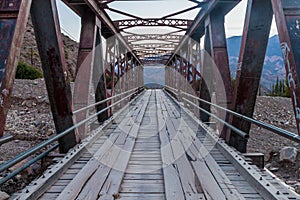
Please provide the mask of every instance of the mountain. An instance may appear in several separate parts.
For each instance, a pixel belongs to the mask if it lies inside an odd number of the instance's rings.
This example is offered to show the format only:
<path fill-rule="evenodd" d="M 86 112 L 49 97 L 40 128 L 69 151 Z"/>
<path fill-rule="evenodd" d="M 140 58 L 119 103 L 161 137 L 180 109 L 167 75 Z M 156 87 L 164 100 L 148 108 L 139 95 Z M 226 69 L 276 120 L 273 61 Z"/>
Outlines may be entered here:
<path fill-rule="evenodd" d="M 150 84 L 156 83 L 160 85 L 165 85 L 165 68 L 163 67 L 154 66 L 144 67 L 144 83 L 145 85 Z"/>
<path fill-rule="evenodd" d="M 272 84 L 274 84 L 277 78 L 281 79 L 285 79 L 286 74 L 284 66 L 280 44 L 278 35 L 276 35 L 269 38 L 266 55 L 263 68 L 261 79 L 260 83 L 265 87 L 269 89 L 270 89 Z M 235 36 L 227 39 L 227 42 L 229 61 L 231 73 L 231 76 L 234 77 L 236 76 L 236 70 L 238 62 L 238 58 L 240 50 L 241 41 L 242 37 L 240 36 Z"/>

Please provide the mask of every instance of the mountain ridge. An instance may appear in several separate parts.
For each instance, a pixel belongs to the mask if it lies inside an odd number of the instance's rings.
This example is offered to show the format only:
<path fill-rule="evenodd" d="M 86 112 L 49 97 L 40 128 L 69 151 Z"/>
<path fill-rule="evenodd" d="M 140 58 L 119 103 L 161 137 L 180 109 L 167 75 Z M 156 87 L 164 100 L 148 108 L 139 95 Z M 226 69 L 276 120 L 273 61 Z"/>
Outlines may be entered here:
<path fill-rule="evenodd" d="M 264 62 L 260 84 L 264 86 L 269 89 L 271 89 L 272 83 L 273 85 L 276 81 L 277 77 L 281 80 L 285 79 L 286 75 L 281 49 L 278 35 L 275 35 L 269 38 L 269 39 Z M 236 70 L 238 63 L 238 59 L 239 55 L 242 36 L 235 36 L 227 38 L 227 45 L 229 61 L 231 75 L 234 79 L 236 76 Z"/>

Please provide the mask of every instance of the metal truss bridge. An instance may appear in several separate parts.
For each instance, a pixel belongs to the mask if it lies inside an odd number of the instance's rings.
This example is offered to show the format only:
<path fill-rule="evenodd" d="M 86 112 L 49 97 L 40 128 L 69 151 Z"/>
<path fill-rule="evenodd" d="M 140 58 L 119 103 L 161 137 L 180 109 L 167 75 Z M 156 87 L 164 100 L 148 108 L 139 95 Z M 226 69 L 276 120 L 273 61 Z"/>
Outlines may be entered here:
<path fill-rule="evenodd" d="M 0 165 L 0 172 L 4 172 L 14 165 L 44 149 L 47 149 L 19 168 L 0 179 L 0 186 L 34 163 L 58 148 L 61 156 L 54 159 L 54 163 L 38 178 L 22 190 L 12 195 L 10 199 L 101 199 L 106 200 L 121 199 L 125 200 L 138 199 L 198 200 L 247 199 L 300 199 L 300 197 L 264 167 L 263 155 L 246 153 L 251 123 L 257 125 L 296 142 L 300 142 L 300 39 L 300 0 L 248 0 L 235 85 L 231 80 L 224 22 L 226 16 L 241 0 L 181 0 L 187 6 L 175 8 L 177 1 L 101 0 L 63 0 L 63 2 L 81 18 L 81 30 L 74 91 L 71 91 L 69 75 L 67 69 L 56 2 L 55 0 L 0 0 L 0 142 L 6 140 L 3 136 L 20 50 L 30 14 L 33 25 L 56 132 L 55 136 L 28 150 Z M 252 118 L 261 76 L 273 15 L 276 23 L 296 120 L 298 133 L 293 133 L 256 120 Z M 162 66 L 165 71 L 165 84 L 162 89 L 144 89 L 144 67 L 149 65 Z M 151 16 L 147 11 L 132 13 L 126 9 L 141 8 L 140 2 L 154 6 L 160 16 Z"/>

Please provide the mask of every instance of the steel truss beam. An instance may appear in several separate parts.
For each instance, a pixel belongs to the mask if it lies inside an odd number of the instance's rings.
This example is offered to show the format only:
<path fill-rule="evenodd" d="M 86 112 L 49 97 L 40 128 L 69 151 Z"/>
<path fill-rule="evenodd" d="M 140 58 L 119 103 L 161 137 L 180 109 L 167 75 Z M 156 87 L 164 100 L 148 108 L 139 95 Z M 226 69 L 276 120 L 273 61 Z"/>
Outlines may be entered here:
<path fill-rule="evenodd" d="M 108 38 L 114 36 L 119 40 L 121 47 L 127 49 L 128 52 L 132 52 L 132 50 L 128 44 L 124 39 L 119 33 L 119 31 L 107 14 L 105 11 L 99 4 L 96 0 L 84 0 L 85 4 L 89 7 L 90 11 L 88 12 L 94 12 L 96 16 L 100 19 L 102 23 L 101 26 L 102 36 L 106 38 Z M 140 60 L 133 54 L 132 53 L 133 59 L 134 59 L 141 64 Z M 73 6 L 67 3 L 72 9 L 76 11 L 76 8 L 72 7 Z M 68 0 L 63 0 L 66 1 L 68 2 Z"/>
<path fill-rule="evenodd" d="M 161 34 L 146 34 L 142 35 L 134 34 L 132 35 L 130 35 L 124 36 L 124 40 L 125 39 L 129 42 L 135 41 L 150 40 L 155 40 L 170 41 L 174 41 L 172 40 L 178 41 L 184 36 L 182 35 L 177 35 Z"/>
<path fill-rule="evenodd" d="M 31 8 L 31 14 L 35 32 L 40 57 L 41 57 L 43 71 L 48 93 L 50 103 L 53 117 L 57 133 L 60 133 L 73 125 L 72 112 L 72 98 L 70 85 L 70 81 L 68 76 L 64 53 L 58 16 L 55 0 L 33 0 Z M 76 144 L 75 131 L 70 131 L 67 135 L 59 139 L 60 152 L 65 153 Z"/>
<path fill-rule="evenodd" d="M 227 50 L 226 37 L 224 23 L 224 16 L 219 14 L 220 10 L 216 10 L 211 13 L 207 19 L 207 27 L 209 30 L 210 47 L 207 50 L 212 57 L 214 63 L 211 64 L 216 66 L 213 67 L 214 79 L 216 83 L 215 85 L 216 99 L 217 104 L 223 107 L 231 109 L 232 103 L 232 85 L 229 65 L 228 54 Z M 227 134 L 227 127 L 222 124 L 218 124 L 220 128 L 223 127 L 223 128 L 219 130 L 221 134 L 221 137 L 225 139 Z M 225 120 L 227 123 L 229 120 L 229 115 L 222 111 L 218 111 L 218 116 Z M 222 92 L 225 88 L 226 93 Z"/>
<path fill-rule="evenodd" d="M 300 136 L 300 43 L 299 39 L 300 33 L 300 0 L 284 0 L 286 1 L 278 0 L 272 0 L 272 6 L 274 11 L 278 32 L 286 70 L 288 82 L 290 88 L 290 92 L 294 109 L 294 110 L 298 132 Z"/>
<path fill-rule="evenodd" d="M 173 55 L 168 60 L 167 64 L 169 64 L 173 58 L 174 55 L 179 53 L 180 49 L 185 45 L 188 40 L 189 37 L 197 41 L 203 36 L 205 28 L 204 24 L 205 20 L 212 10 L 218 10 L 220 11 L 219 15 L 225 15 L 238 4 L 241 0 L 210 0 L 203 6 L 199 13 L 188 28 L 185 35 L 187 37 L 183 37 L 181 41 L 175 50 Z"/>
<path fill-rule="evenodd" d="M 26 1 L 22 0 L 8 1 L 10 0 L 2 0 L 0 3 L 0 137 L 3 136 L 7 114 L 10 106 L 10 95 L 11 95 L 17 66 L 20 53 L 21 46 L 26 28 L 27 21 L 31 4 L 31 0 Z"/>
<path fill-rule="evenodd" d="M 79 47 L 77 63 L 76 76 L 73 96 L 74 102 L 74 106 L 75 110 L 88 106 L 90 103 L 90 94 L 92 82 L 92 77 L 94 54 L 93 49 L 95 49 L 94 44 L 95 46 L 96 22 L 96 18 L 94 13 L 86 12 L 81 18 L 81 31 Z M 85 138 L 88 132 L 88 125 L 84 124 L 78 128 L 78 132 L 77 139 L 81 140 Z M 89 112 L 87 109 L 75 114 L 76 124 L 88 117 Z"/>
<path fill-rule="evenodd" d="M 130 28 L 140 26 L 166 26 L 175 28 L 183 30 L 187 30 L 187 26 L 188 28 L 192 23 L 193 22 L 192 20 L 180 19 L 154 19 L 156 18 L 150 19 L 151 18 L 147 19 L 136 19 L 120 20 L 114 21 L 115 26 L 121 31 Z"/>
<path fill-rule="evenodd" d="M 241 46 L 236 79 L 236 84 L 234 92 L 234 98 L 233 109 L 237 112 L 248 117 L 252 117 L 253 115 L 256 99 L 260 82 L 261 75 L 269 36 L 273 13 L 270 0 L 248 0 L 248 2 L 244 28 Z M 230 135 L 227 139 L 231 145 L 241 152 L 246 152 L 247 140 L 242 138 L 232 131 Z M 232 122 L 235 127 L 247 133 L 249 133 L 252 124 L 239 118 L 234 117 Z"/>
<path fill-rule="evenodd" d="M 150 44 L 152 43 L 148 43 L 144 44 L 131 44 L 130 46 L 134 49 L 148 49 L 154 51 L 152 50 L 159 49 L 167 48 L 170 49 L 170 48 L 173 49 L 178 45 L 176 43 L 172 44 L 168 44 L 154 43 Z"/>

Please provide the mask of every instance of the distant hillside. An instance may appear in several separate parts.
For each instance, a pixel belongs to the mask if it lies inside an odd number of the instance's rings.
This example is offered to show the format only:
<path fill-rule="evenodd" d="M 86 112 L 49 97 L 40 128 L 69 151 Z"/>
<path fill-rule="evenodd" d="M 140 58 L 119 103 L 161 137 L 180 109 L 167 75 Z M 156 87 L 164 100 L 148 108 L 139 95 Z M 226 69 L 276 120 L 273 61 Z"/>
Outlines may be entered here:
<path fill-rule="evenodd" d="M 283 61 L 278 35 L 276 35 L 270 38 L 269 39 L 269 40 L 267 48 L 266 56 L 264 64 L 263 69 L 261 80 L 261 85 L 262 85 L 269 89 L 271 88 L 271 84 L 274 84 L 278 75 L 279 79 L 285 79 L 286 74 Z M 241 36 L 235 36 L 227 39 L 228 51 L 231 74 L 234 78 L 236 75 L 236 70 L 238 61 L 239 51 L 240 53 Z"/>
<path fill-rule="evenodd" d="M 148 89 L 162 89 L 163 87 L 164 86 L 156 83 L 148 83 L 144 85 L 146 86 L 145 87 Z"/>
<path fill-rule="evenodd" d="M 20 58 L 19 60 L 23 62 L 34 66 L 37 68 L 41 69 L 41 64 L 39 56 L 39 54 L 35 37 L 32 23 L 30 19 L 29 19 L 27 24 L 23 42 L 21 50 Z M 76 64 L 78 51 L 78 43 L 69 38 L 68 36 L 62 35 L 67 66 L 69 75 L 71 79 L 74 79 L 75 77 Z"/>
<path fill-rule="evenodd" d="M 149 83 L 154 84 L 152 83 L 156 83 L 160 85 L 165 85 L 165 68 L 163 67 L 159 67 L 153 66 L 155 67 L 145 67 L 144 70 L 144 83 L 145 85 Z"/>

